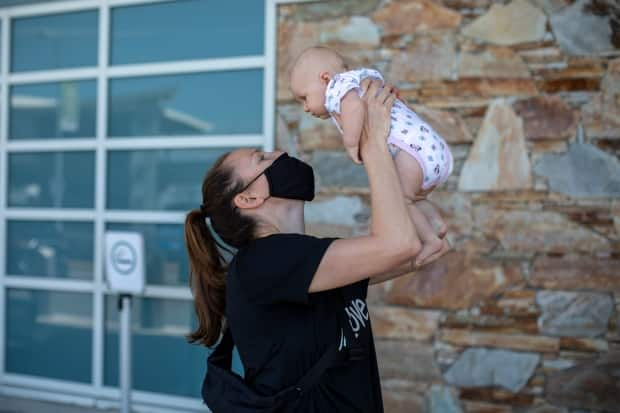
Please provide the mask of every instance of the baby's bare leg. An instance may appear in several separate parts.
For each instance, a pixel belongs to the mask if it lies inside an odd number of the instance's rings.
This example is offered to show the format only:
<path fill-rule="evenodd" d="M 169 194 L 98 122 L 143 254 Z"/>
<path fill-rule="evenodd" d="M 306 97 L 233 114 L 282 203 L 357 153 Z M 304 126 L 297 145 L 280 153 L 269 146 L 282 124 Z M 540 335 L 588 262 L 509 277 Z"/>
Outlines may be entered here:
<path fill-rule="evenodd" d="M 420 211 L 424 214 L 435 230 L 439 238 L 444 238 L 447 232 L 448 228 L 446 223 L 442 218 L 438 208 L 433 202 L 427 199 L 423 199 L 416 202 L 416 205 Z"/>
<path fill-rule="evenodd" d="M 415 259 L 415 265 L 417 266 L 424 262 L 427 258 L 440 251 L 444 245 L 443 241 L 439 238 L 426 217 L 416 206 L 416 195 L 420 192 L 423 181 L 423 172 L 421 167 L 417 161 L 403 151 L 399 151 L 395 157 L 395 163 L 399 176 L 405 199 L 408 204 L 409 213 L 418 235 L 422 243 L 422 249 Z"/>

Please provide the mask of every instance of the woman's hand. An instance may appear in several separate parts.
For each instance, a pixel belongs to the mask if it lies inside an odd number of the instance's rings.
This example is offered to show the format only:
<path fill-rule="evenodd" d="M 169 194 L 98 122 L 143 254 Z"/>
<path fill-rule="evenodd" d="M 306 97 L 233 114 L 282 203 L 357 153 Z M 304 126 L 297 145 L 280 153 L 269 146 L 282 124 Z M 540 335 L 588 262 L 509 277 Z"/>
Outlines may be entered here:
<path fill-rule="evenodd" d="M 396 98 L 395 89 L 392 84 L 384 84 L 379 80 L 374 80 L 362 84 L 362 99 L 366 104 L 366 114 L 361 141 L 363 147 L 370 139 L 384 145 L 390 129 L 391 117 L 391 108 Z"/>

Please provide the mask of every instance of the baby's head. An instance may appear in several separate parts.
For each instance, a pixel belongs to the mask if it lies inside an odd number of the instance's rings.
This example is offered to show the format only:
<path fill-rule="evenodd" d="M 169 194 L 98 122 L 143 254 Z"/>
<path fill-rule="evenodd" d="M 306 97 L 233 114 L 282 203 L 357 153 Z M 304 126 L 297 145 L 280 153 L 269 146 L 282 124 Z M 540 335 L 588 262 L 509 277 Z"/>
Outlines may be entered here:
<path fill-rule="evenodd" d="M 319 118 L 325 118 L 329 117 L 329 113 L 325 110 L 325 91 L 328 84 L 331 79 L 335 74 L 346 70 L 346 66 L 342 57 L 337 53 L 330 49 L 322 47 L 312 47 L 303 51 L 297 58 L 290 72 L 290 86 L 294 95 L 304 106 L 304 110 Z"/>

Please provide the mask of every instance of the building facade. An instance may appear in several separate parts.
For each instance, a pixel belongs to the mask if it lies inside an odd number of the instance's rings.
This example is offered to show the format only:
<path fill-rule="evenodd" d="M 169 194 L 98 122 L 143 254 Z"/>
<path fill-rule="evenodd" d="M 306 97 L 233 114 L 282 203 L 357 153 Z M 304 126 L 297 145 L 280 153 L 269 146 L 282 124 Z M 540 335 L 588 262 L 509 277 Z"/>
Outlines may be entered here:
<path fill-rule="evenodd" d="M 236 147 L 273 148 L 275 29 L 276 1 L 253 0 L 213 1 L 206 0 L 150 1 L 83 0 L 79 1 L 11 1 L 0 4 L 0 325 L 0 392 L 5 395 L 106 407 L 118 404 L 119 317 L 116 294 L 111 293 L 105 281 L 103 240 L 106 230 L 135 230 L 144 236 L 146 256 L 146 287 L 144 295 L 134 298 L 132 323 L 134 404 L 141 410 L 204 411 L 199 392 L 205 368 L 207 349 L 188 345 L 184 336 L 195 326 L 183 237 L 184 212 L 200 206 L 200 184 L 209 165 L 223 152 Z"/>

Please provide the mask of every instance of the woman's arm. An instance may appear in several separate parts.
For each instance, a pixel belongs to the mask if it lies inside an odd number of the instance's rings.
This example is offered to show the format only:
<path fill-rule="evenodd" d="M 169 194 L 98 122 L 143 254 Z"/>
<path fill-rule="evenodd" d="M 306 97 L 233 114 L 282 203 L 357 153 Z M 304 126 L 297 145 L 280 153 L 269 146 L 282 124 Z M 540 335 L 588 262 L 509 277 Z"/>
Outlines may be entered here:
<path fill-rule="evenodd" d="M 386 141 L 390 126 L 390 111 L 395 98 L 390 85 L 381 88 L 381 81 L 373 81 L 365 93 L 363 99 L 367 104 L 366 114 L 361 142 L 361 153 L 368 176 L 371 195 L 371 226 L 369 235 L 354 238 L 335 240 L 327 249 L 309 287 L 309 293 L 336 288 L 385 273 L 412 259 L 420 251 L 420 244 L 408 214 L 399 180 L 394 164 L 387 147 Z"/>
<path fill-rule="evenodd" d="M 408 261 L 396 268 L 380 275 L 375 276 L 370 278 L 369 284 L 371 285 L 385 282 L 398 277 L 408 274 L 412 273 L 416 267 L 413 266 L 411 261 Z"/>

